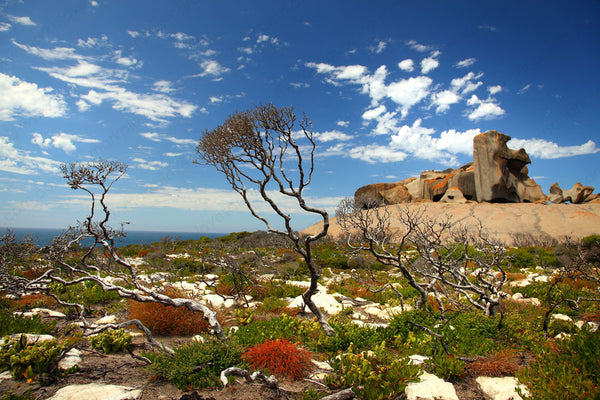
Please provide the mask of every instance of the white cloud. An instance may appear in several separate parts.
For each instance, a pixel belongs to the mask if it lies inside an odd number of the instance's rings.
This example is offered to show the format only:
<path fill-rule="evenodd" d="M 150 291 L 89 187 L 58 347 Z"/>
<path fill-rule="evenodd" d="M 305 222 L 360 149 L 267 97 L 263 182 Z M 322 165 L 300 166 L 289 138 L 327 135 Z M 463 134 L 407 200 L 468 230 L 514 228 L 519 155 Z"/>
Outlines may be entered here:
<path fill-rule="evenodd" d="M 60 47 L 56 47 L 53 49 L 45 49 L 32 46 L 24 45 L 12 40 L 13 44 L 25 51 L 29 54 L 38 56 L 46 60 L 56 60 L 79 59 L 84 59 L 85 57 L 77 55 L 74 48 Z"/>
<path fill-rule="evenodd" d="M 98 2 L 94 0 L 90 0 L 90 5 L 94 7 L 98 7 L 99 5 L 99 3 Z"/>
<path fill-rule="evenodd" d="M 140 34 L 138 31 L 128 30 L 127 29 L 127 33 L 133 38 L 137 38 Z"/>
<path fill-rule="evenodd" d="M 390 41 L 391 40 L 386 40 L 388 41 L 378 41 L 376 45 L 372 46 L 369 47 L 369 50 L 374 53 L 377 54 L 381 54 L 385 49 Z"/>
<path fill-rule="evenodd" d="M 0 137 L 0 170 L 3 171 L 25 175 L 36 174 L 41 172 L 50 173 L 58 173 L 60 162 L 52 160 L 47 158 L 30 156 L 30 152 L 22 150 L 16 149 L 11 141 L 10 143 L 8 137 Z"/>
<path fill-rule="evenodd" d="M 462 99 L 459 95 L 454 92 L 449 90 L 446 90 L 441 92 L 435 93 L 432 96 L 432 104 L 437 106 L 436 111 L 437 115 L 443 113 L 449 110 L 450 105 L 458 103 Z"/>
<path fill-rule="evenodd" d="M 426 57 L 428 58 L 424 58 L 421 62 L 421 73 L 426 74 L 435 69 L 439 66 L 439 62 L 437 59 L 430 57 Z"/>
<path fill-rule="evenodd" d="M 492 96 L 502 91 L 503 89 L 501 85 L 494 85 L 496 86 L 491 86 L 487 87 L 488 93 L 489 91 L 490 96 Z"/>
<path fill-rule="evenodd" d="M 505 114 L 505 112 L 500 106 L 496 104 L 494 99 L 490 98 L 483 100 L 479 99 L 474 93 L 468 101 L 467 100 L 467 105 L 475 107 L 469 112 L 467 112 L 467 117 L 471 120 L 476 121 L 484 119 L 485 120 L 489 120 L 501 116 Z"/>
<path fill-rule="evenodd" d="M 398 63 L 398 67 L 402 70 L 408 72 L 412 72 L 414 69 L 414 61 L 411 59 L 406 59 Z"/>
<path fill-rule="evenodd" d="M 327 142 L 337 140 L 341 141 L 345 141 L 349 140 L 353 137 L 342 132 L 335 130 L 331 130 L 333 131 L 327 131 L 319 133 L 317 133 L 314 135 L 316 139 L 320 142 Z"/>
<path fill-rule="evenodd" d="M 275 45 L 280 45 L 279 39 L 275 37 L 272 37 L 266 34 L 259 34 L 259 35 L 256 41 L 257 44 L 268 43 Z"/>
<path fill-rule="evenodd" d="M 341 121 L 341 120 L 336 122 L 337 125 L 343 127 L 348 127 L 349 125 L 349 121 Z"/>
<path fill-rule="evenodd" d="M 432 46 L 428 46 L 421 44 L 420 44 L 413 40 L 409 41 L 408 40 L 407 44 L 410 48 L 419 52 L 426 52 L 432 49 Z"/>
<path fill-rule="evenodd" d="M 152 141 L 156 142 L 169 141 L 178 145 L 196 145 L 198 140 L 192 139 L 183 139 L 170 136 L 153 132 L 146 132 L 144 133 L 140 133 L 141 136 Z"/>
<path fill-rule="evenodd" d="M 388 110 L 386 108 L 384 105 L 381 105 L 377 107 L 366 111 L 362 114 L 362 118 L 366 120 L 371 120 L 375 119 Z"/>
<path fill-rule="evenodd" d="M 153 83 L 153 90 L 163 93 L 170 93 L 176 90 L 171 87 L 171 82 L 169 81 L 164 80 L 160 80 Z"/>
<path fill-rule="evenodd" d="M 134 158 L 133 161 L 137 163 L 134 167 L 134 168 L 138 168 L 155 171 L 161 168 L 164 168 L 168 166 L 168 163 L 159 161 L 148 161 L 142 158 Z"/>
<path fill-rule="evenodd" d="M 386 87 L 386 96 L 396 103 L 400 105 L 402 110 L 402 113 L 405 117 L 410 108 L 418 103 L 423 99 L 429 95 L 429 88 L 433 81 L 430 77 L 420 76 L 418 77 L 413 77 L 392 83 Z"/>
<path fill-rule="evenodd" d="M 466 68 L 472 65 L 476 62 L 476 58 L 470 58 L 459 61 L 455 65 L 455 67 L 460 68 Z"/>
<path fill-rule="evenodd" d="M 598 153 L 600 150 L 593 141 L 590 140 L 584 144 L 571 146 L 559 146 L 558 144 L 542 139 L 532 138 L 534 139 L 516 139 L 514 138 L 509 141 L 510 146 L 514 148 L 524 148 L 530 156 L 537 157 L 543 159 L 552 159 Z"/>
<path fill-rule="evenodd" d="M 37 24 L 31 20 L 29 16 L 20 17 L 11 15 L 7 15 L 7 17 L 12 23 L 28 26 L 36 26 Z"/>
<path fill-rule="evenodd" d="M 11 28 L 11 24 L 2 22 L 0 22 L 0 32 L 5 32 L 10 30 Z"/>
<path fill-rule="evenodd" d="M 199 65 L 202 70 L 201 74 L 196 75 L 202 77 L 208 76 L 219 77 L 226 72 L 230 71 L 230 69 L 221 65 L 218 61 L 214 60 L 204 60 Z"/>
<path fill-rule="evenodd" d="M 462 95 L 467 94 L 476 90 L 484 83 L 480 81 L 476 82 L 472 81 L 479 79 L 483 76 L 483 73 L 476 74 L 470 71 L 468 74 L 461 78 L 456 78 L 451 81 L 452 90 L 456 92 L 460 91 Z"/>
<path fill-rule="evenodd" d="M 91 139 L 76 135 L 61 133 L 57 135 L 54 135 L 50 138 L 44 139 L 40 133 L 34 133 L 33 136 L 32 143 L 36 144 L 43 148 L 48 147 L 51 145 L 56 148 L 61 149 L 68 153 L 77 149 L 74 143 L 78 142 L 81 143 L 99 143 L 100 141 L 96 139 Z"/>
<path fill-rule="evenodd" d="M 25 82 L 14 76 L 11 76 L 0 73 L 0 120 L 6 121 L 10 121 L 14 120 L 16 116 L 31 117 L 48 117 L 53 118 L 65 115 L 67 108 L 66 104 L 61 95 L 56 95 L 50 94 L 52 88 L 40 88 L 34 83 Z"/>
<path fill-rule="evenodd" d="M 393 149 L 388 146 L 384 146 L 372 144 L 373 145 L 359 146 L 349 149 L 348 154 L 352 159 L 359 159 L 368 163 L 373 164 L 380 162 L 382 163 L 397 162 L 404 161 L 409 154 Z"/>
<path fill-rule="evenodd" d="M 163 153 L 164 156 L 169 157 L 177 157 L 182 155 L 185 153 L 178 153 L 166 152 L 168 153 Z"/>
<path fill-rule="evenodd" d="M 90 48 L 98 46 L 107 46 L 108 44 L 108 38 L 106 35 L 102 35 L 100 38 L 96 38 L 88 37 L 85 41 L 81 39 L 78 39 L 78 43 L 77 46 L 79 47 L 83 47 Z"/>
<path fill-rule="evenodd" d="M 521 95 L 525 93 L 530 89 L 532 85 L 530 84 L 528 84 L 526 85 L 517 92 L 517 94 Z"/>

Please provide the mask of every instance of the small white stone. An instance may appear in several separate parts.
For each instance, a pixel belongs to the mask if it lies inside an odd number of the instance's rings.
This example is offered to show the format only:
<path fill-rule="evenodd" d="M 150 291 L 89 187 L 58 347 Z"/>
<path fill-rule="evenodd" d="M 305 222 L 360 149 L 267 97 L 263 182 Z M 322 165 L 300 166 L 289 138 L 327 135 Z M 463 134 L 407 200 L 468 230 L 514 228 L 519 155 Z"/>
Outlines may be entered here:
<path fill-rule="evenodd" d="M 98 325 L 112 324 L 116 323 L 117 320 L 115 315 L 108 315 L 97 320 L 95 323 Z"/>
<path fill-rule="evenodd" d="M 80 350 L 73 348 L 67 352 L 65 357 L 58 362 L 58 368 L 64 370 L 68 370 L 78 365 L 82 362 L 81 355 L 82 354 Z"/>
<path fill-rule="evenodd" d="M 430 359 L 430 357 L 417 354 L 409 356 L 409 364 L 414 365 L 418 365 L 422 364 Z"/>
<path fill-rule="evenodd" d="M 406 388 L 405 393 L 407 397 L 407 400 L 459 400 L 453 385 L 434 375 L 424 372 L 420 377 L 420 381 L 418 382 L 409 383 Z"/>
<path fill-rule="evenodd" d="M 523 394 L 527 395 L 529 394 L 525 385 L 519 383 L 517 379 L 513 377 L 478 377 L 476 380 L 477 384 L 484 394 L 485 398 L 491 400 L 522 400 L 522 398 L 516 391 L 519 387 Z"/>
<path fill-rule="evenodd" d="M 0 374 L 0 382 L 4 380 L 8 380 L 12 379 L 12 377 L 10 371 L 5 371 L 1 373 Z"/>
<path fill-rule="evenodd" d="M 571 322 L 573 321 L 572 318 L 566 315 L 557 313 L 558 314 L 552 314 L 551 319 L 552 320 L 559 320 Z"/>
<path fill-rule="evenodd" d="M 88 384 L 67 386 L 57 391 L 55 395 L 48 400 L 121 400 L 140 399 L 142 392 L 140 389 L 136 389 L 129 387 L 114 385 L 109 385 L 94 383 Z"/>

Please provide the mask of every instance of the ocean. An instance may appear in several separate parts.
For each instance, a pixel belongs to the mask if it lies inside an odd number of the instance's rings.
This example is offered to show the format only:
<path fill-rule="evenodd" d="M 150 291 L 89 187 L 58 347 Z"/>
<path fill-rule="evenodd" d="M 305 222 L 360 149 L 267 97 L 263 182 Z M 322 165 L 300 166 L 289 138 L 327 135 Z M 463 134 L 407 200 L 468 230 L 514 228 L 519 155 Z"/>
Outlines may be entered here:
<path fill-rule="evenodd" d="M 126 231 L 126 236 L 116 243 L 118 247 L 125 246 L 131 244 L 150 244 L 159 241 L 167 236 L 173 239 L 180 240 L 197 240 L 204 236 L 214 239 L 214 238 L 227 235 L 228 233 L 185 232 L 148 231 Z M 17 228 L 16 228 L 10 228 L 15 234 L 16 238 L 20 241 L 29 236 L 33 240 L 36 245 L 42 247 L 50 244 L 53 238 L 62 233 L 62 229 Z M 7 232 L 7 228 L 0 228 L 0 237 Z"/>

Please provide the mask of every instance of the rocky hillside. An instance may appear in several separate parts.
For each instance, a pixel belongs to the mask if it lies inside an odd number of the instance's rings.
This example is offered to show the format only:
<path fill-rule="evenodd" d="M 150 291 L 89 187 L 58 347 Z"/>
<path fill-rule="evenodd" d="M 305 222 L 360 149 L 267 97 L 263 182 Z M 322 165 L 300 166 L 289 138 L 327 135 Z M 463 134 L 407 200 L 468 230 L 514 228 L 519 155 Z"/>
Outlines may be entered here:
<path fill-rule="evenodd" d="M 398 211 L 403 207 L 424 209 L 426 214 L 431 217 L 443 217 L 450 216 L 452 221 L 472 226 L 476 223 L 476 219 L 480 220 L 491 237 L 498 239 L 510 245 L 518 235 L 547 236 L 560 240 L 566 236 L 576 239 L 590 235 L 600 233 L 600 202 L 594 201 L 586 204 L 547 204 L 521 203 L 478 203 L 472 202 L 460 204 L 425 202 L 421 203 L 409 203 L 387 206 L 392 213 L 392 221 L 398 221 L 397 225 L 391 227 L 400 229 L 401 225 L 398 218 Z M 331 219 L 330 236 L 337 237 L 342 233 L 335 217 Z M 320 223 L 305 229 L 302 233 L 311 234 L 319 230 Z"/>

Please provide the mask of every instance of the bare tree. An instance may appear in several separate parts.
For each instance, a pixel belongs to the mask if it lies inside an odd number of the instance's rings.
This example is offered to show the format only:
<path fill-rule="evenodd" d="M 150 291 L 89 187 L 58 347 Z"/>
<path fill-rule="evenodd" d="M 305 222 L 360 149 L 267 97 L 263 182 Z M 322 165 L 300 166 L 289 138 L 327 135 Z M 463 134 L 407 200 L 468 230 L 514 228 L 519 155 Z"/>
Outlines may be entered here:
<path fill-rule="evenodd" d="M 86 282 L 93 282 L 99 285 L 105 292 L 114 291 L 121 297 L 141 302 L 153 302 L 175 307 L 185 307 L 192 311 L 201 312 L 209 324 L 214 334 L 221 340 L 227 339 L 217 319 L 216 313 L 203 304 L 191 299 L 183 298 L 172 298 L 148 287 L 140 280 L 134 266 L 119 255 L 115 243 L 118 238 L 125 235 L 124 229 L 115 230 L 109 226 L 110 212 L 107 203 L 107 195 L 113 184 L 125 174 L 127 165 L 114 161 L 99 160 L 88 163 L 75 163 L 61 166 L 63 175 L 72 189 L 85 191 L 90 197 L 90 213 L 79 226 L 69 228 L 60 236 L 54 239 L 52 244 L 47 250 L 47 270 L 38 278 L 27 280 L 8 273 L 13 282 L 17 280 L 21 293 L 30 292 L 45 292 L 63 305 L 78 308 L 80 317 L 83 323 L 84 334 L 93 334 L 106 329 L 135 325 L 144 331 L 152 344 L 172 354 L 172 350 L 155 341 L 148 330 L 137 320 L 99 327 L 91 325 L 85 318 L 85 308 L 84 304 L 66 303 L 60 300 L 53 291 L 51 283 L 58 283 L 68 287 Z M 73 257 L 73 249 L 83 248 L 83 256 Z M 0 288 L 5 288 L 5 283 L 11 284 L 2 277 Z"/>
<path fill-rule="evenodd" d="M 315 145 L 311 123 L 305 115 L 299 122 L 292 108 L 278 108 L 271 104 L 257 107 L 253 110 L 238 112 L 228 117 L 223 124 L 212 130 L 204 132 L 197 148 L 200 160 L 195 162 L 212 166 L 222 173 L 235 191 L 239 193 L 252 215 L 266 225 L 268 232 L 275 233 L 290 239 L 296 251 L 303 257 L 310 272 L 310 286 L 302 295 L 305 303 L 328 335 L 335 333 L 322 312 L 312 300 L 312 296 L 317 293 L 317 285 L 320 274 L 313 257 L 312 243 L 326 235 L 329 227 L 329 217 L 326 211 L 308 205 L 305 200 L 304 190 L 311 182 L 314 166 Z M 323 221 L 323 228 L 319 233 L 303 237 L 294 230 L 291 223 L 292 218 L 284 206 L 285 202 L 290 199 L 303 211 L 320 216 Z M 268 205 L 269 210 L 275 214 L 283 225 L 283 229 L 276 228 L 253 201 L 253 196 L 257 197 Z M 303 140 L 307 143 L 304 147 L 296 140 Z"/>
<path fill-rule="evenodd" d="M 477 229 L 470 231 L 464 226 L 456 226 L 447 219 L 437 219 L 426 216 L 423 209 L 399 208 L 399 221 L 402 229 L 392 229 L 392 215 L 389 207 L 378 207 L 362 211 L 352 197 L 341 201 L 335 214 L 342 229 L 346 234 L 347 242 L 355 251 L 369 251 L 383 264 L 398 268 L 411 286 L 419 292 L 419 298 L 416 305 L 421 308 L 426 304 L 429 294 L 434 296 L 442 311 L 446 303 L 452 304 L 455 309 L 462 306 L 474 307 L 483 311 L 485 315 L 494 315 L 500 301 L 501 289 L 507 278 L 501 262 L 506 258 L 504 248 L 488 238 L 480 223 Z M 407 245 L 413 246 L 418 255 L 405 251 Z"/>

